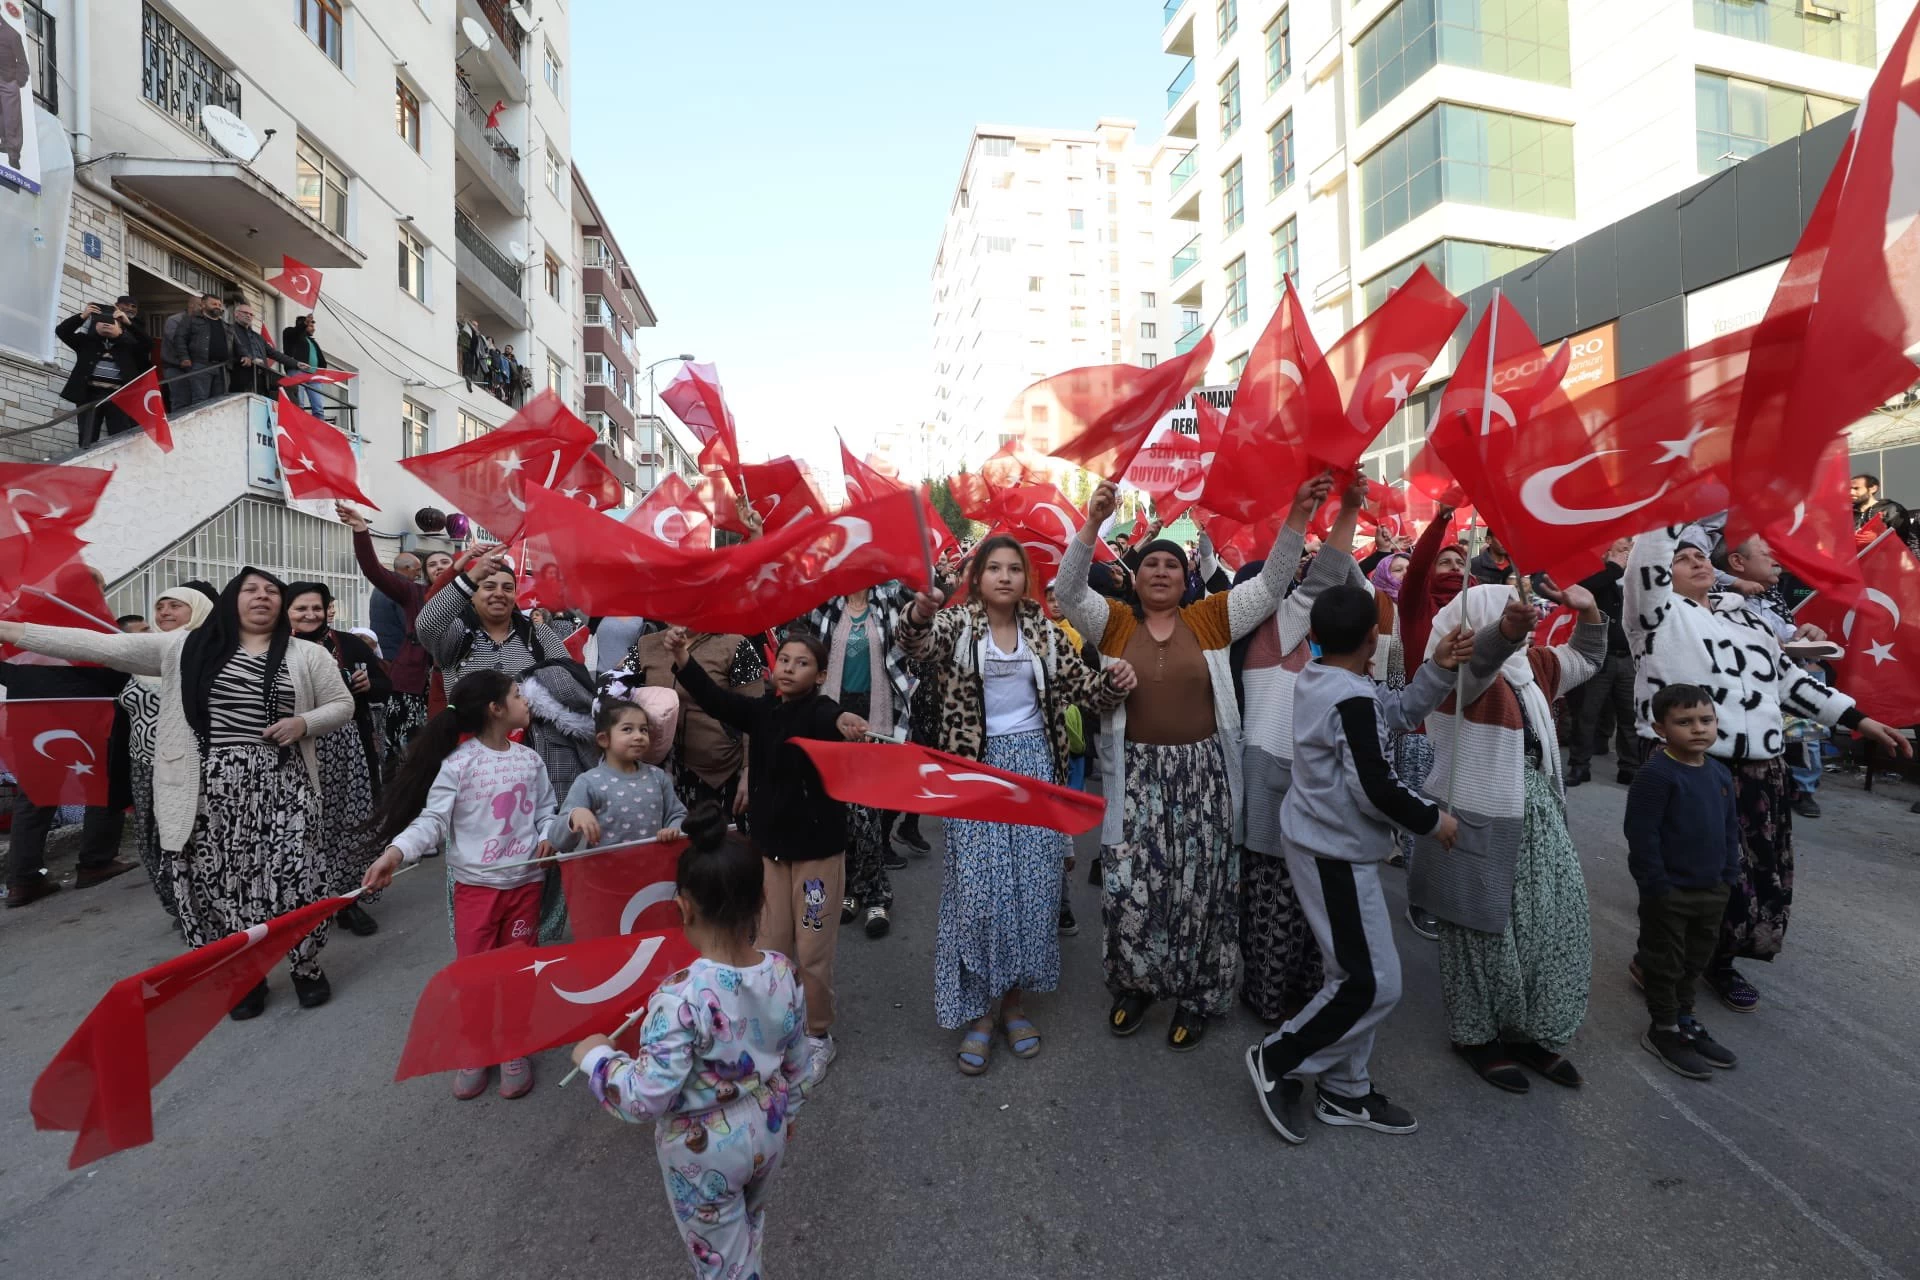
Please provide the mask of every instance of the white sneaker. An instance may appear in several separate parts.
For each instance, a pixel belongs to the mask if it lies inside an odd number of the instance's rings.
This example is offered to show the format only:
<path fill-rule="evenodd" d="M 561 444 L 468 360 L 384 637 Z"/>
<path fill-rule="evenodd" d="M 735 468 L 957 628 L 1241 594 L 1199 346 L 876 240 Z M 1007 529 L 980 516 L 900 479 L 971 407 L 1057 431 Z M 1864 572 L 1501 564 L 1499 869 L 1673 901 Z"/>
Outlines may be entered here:
<path fill-rule="evenodd" d="M 825 1081 L 828 1069 L 838 1053 L 835 1043 L 830 1034 L 822 1037 L 807 1035 L 805 1040 L 809 1050 L 809 1088 L 815 1088 Z"/>

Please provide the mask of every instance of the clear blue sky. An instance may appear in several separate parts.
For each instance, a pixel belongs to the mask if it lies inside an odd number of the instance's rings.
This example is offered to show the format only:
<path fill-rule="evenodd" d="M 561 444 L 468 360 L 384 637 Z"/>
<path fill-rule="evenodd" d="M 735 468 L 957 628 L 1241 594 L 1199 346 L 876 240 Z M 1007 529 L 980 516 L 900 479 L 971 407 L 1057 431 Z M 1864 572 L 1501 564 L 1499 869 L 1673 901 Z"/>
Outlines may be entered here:
<path fill-rule="evenodd" d="M 837 473 L 830 427 L 839 425 L 858 452 L 878 427 L 921 422 L 928 407 L 931 266 L 971 130 L 978 121 L 1089 129 L 1101 115 L 1136 119 L 1143 140 L 1157 139 L 1175 60 L 1158 49 L 1162 7 L 1152 0 L 991 0 L 941 4 L 874 0 L 683 2 L 679 0 L 572 0 L 573 152 L 662 322 L 641 340 L 649 361 L 685 351 L 718 364 L 750 458 L 790 452 Z"/>

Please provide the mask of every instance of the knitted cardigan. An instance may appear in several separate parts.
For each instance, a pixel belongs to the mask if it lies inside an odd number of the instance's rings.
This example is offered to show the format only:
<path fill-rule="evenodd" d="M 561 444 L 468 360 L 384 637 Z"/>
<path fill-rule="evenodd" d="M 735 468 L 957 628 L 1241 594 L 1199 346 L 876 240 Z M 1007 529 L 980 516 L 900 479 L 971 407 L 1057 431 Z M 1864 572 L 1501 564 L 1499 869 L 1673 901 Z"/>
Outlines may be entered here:
<path fill-rule="evenodd" d="M 900 614 L 911 596 L 895 584 L 882 584 L 869 590 L 869 625 L 879 628 L 881 661 L 871 665 L 870 678 L 876 682 L 884 680 L 887 684 L 885 705 L 889 713 L 884 721 L 876 718 L 881 702 L 876 687 L 867 719 L 878 734 L 890 734 L 897 725 L 907 724 L 914 680 L 894 635 Z M 844 641 L 837 634 L 847 614 L 845 596 L 826 601 L 808 614 L 807 623 L 830 649 L 828 679 L 821 692 L 839 702 L 845 657 Z"/>
<path fill-rule="evenodd" d="M 191 629 L 137 634 L 105 633 L 28 624 L 19 647 L 68 661 L 97 663 L 137 676 L 160 676 L 160 697 L 152 767 L 153 810 L 161 849 L 175 854 L 185 849 L 192 834 L 201 796 L 202 764 L 198 740 L 184 713 L 180 685 L 180 659 Z M 308 732 L 298 743 L 320 804 L 325 804 L 314 741 L 353 721 L 355 704 L 332 654 L 317 644 L 289 642 L 284 663 L 294 692 L 294 714 L 305 720 Z"/>
<path fill-rule="evenodd" d="M 1477 633 L 1473 656 L 1462 670 L 1457 688 L 1425 722 L 1435 756 L 1424 787 L 1427 797 L 1446 807 L 1451 785 L 1451 810 L 1459 824 L 1454 848 L 1446 850 L 1429 837 L 1416 837 L 1416 853 L 1412 860 L 1407 896 L 1440 918 L 1466 928 L 1497 934 L 1505 930 L 1512 910 L 1513 882 L 1523 837 L 1526 757 L 1524 715 L 1518 693 L 1499 673 L 1502 664 L 1526 642 L 1508 640 L 1495 624 Z M 1606 661 L 1608 628 L 1604 622 L 1577 625 L 1569 645 L 1528 648 L 1527 657 L 1538 685 L 1550 703 L 1589 679 Z M 1541 749 L 1557 762 L 1558 742 L 1550 723 Z M 1456 714 L 1457 698 L 1465 700 L 1465 717 Z"/>
<path fill-rule="evenodd" d="M 1214 594 L 1178 611 L 1200 642 L 1209 671 L 1215 708 L 1216 739 L 1225 761 L 1234 816 L 1233 841 L 1241 842 L 1244 795 L 1242 772 L 1243 735 L 1230 658 L 1230 646 L 1273 615 L 1297 569 L 1305 538 L 1289 524 L 1283 526 L 1261 571 L 1227 591 Z M 1121 657 L 1139 621 L 1129 605 L 1098 595 L 1087 582 L 1093 550 L 1076 537 L 1069 542 L 1053 584 L 1062 612 L 1101 653 L 1104 664 Z M 1104 714 L 1097 742 L 1105 796 L 1108 800 L 1101 836 L 1103 845 L 1125 841 L 1125 707 L 1120 703 Z"/>

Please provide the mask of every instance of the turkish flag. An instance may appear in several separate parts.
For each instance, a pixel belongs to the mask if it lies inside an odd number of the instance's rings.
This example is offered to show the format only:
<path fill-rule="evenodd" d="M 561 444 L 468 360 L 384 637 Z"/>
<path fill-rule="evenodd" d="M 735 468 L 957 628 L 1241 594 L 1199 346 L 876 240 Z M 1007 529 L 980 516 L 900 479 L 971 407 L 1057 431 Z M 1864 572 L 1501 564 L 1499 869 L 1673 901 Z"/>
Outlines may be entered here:
<path fill-rule="evenodd" d="M 782 456 L 760 464 L 743 464 L 739 469 L 739 481 L 753 511 L 760 516 L 763 532 L 772 532 L 826 512 L 827 505 L 813 484 L 808 470 L 804 464 L 790 457 Z"/>
<path fill-rule="evenodd" d="M 310 312 L 317 306 L 323 277 L 321 272 L 302 263 L 288 255 L 283 255 L 283 269 L 281 274 L 267 279 L 266 283 L 300 306 L 304 310 Z"/>
<path fill-rule="evenodd" d="M 864 502 L 907 487 L 898 480 L 883 474 L 868 464 L 855 458 L 842 439 L 840 443 L 841 460 L 848 504 Z"/>
<path fill-rule="evenodd" d="M 712 515 L 696 491 L 678 473 L 669 473 L 625 518 L 623 523 L 677 550 L 708 550 L 712 544 Z"/>
<path fill-rule="evenodd" d="M 274 345 L 271 335 L 264 321 L 262 321 L 259 331 L 259 335 L 267 348 L 271 349 Z"/>
<path fill-rule="evenodd" d="M 591 635 L 589 628 L 583 624 L 563 639 L 563 645 L 574 661 L 584 664 L 587 644 Z"/>
<path fill-rule="evenodd" d="M 41 806 L 76 805 L 101 806 L 108 803 L 107 748 L 114 722 L 115 702 L 110 697 L 36 700 L 10 699 L 0 704 L 0 754 L 30 801 Z"/>
<path fill-rule="evenodd" d="M 346 436 L 332 425 L 295 405 L 282 390 L 277 396 L 275 446 L 287 494 L 292 500 L 331 499 L 355 502 L 378 511 L 378 506 L 359 489 L 359 463 Z"/>
<path fill-rule="evenodd" d="M 36 1079 L 29 1102 L 36 1129 L 77 1132 L 68 1167 L 77 1168 L 116 1152 L 153 1141 L 151 1091 L 301 939 L 353 901 L 351 896 L 327 898 L 192 950 L 114 984 Z"/>
<path fill-rule="evenodd" d="M 1165 523 L 1173 523 L 1200 501 L 1224 432 L 1224 415 L 1207 398 L 1196 396 L 1193 401 L 1197 431 L 1194 437 L 1171 431 L 1143 450 L 1128 473 L 1128 480 L 1151 496 L 1157 513 Z"/>
<path fill-rule="evenodd" d="M 1565 606 L 1558 606 L 1535 626 L 1530 645 L 1538 647 L 1549 647 L 1570 642 L 1578 617 L 1575 611 Z"/>
<path fill-rule="evenodd" d="M 8 592 L 0 616 L 10 621 L 50 626 L 78 628 L 106 633 L 117 631 L 111 610 L 97 582 L 80 556 L 82 545 L 77 539 L 70 541 L 71 556 L 51 574 L 34 583 L 17 587 L 6 579 L 5 569 L 0 567 L 0 579 Z M 0 658 L 32 665 L 86 665 L 17 650 L 9 646 L 0 646 Z"/>
<path fill-rule="evenodd" d="M 1210 331 L 1188 352 L 1150 368 L 1120 364 L 1076 368 L 1027 387 L 1017 403 L 1024 405 L 1038 399 L 1056 406 L 1062 437 L 1051 454 L 1113 480 L 1122 477 L 1161 419 L 1178 406 L 1203 375 L 1214 349 Z"/>
<path fill-rule="evenodd" d="M 1320 414 L 1311 420 L 1305 445 L 1312 462 L 1338 472 L 1351 471 L 1368 446 L 1405 403 L 1433 360 L 1450 338 L 1467 309 L 1422 265 L 1377 308 L 1329 349 L 1324 362 L 1343 413 L 1337 420 Z"/>
<path fill-rule="evenodd" d="M 917 491 L 920 500 L 924 519 L 931 542 L 932 553 L 936 559 L 958 546 L 951 529 L 931 501 L 931 485 L 923 484 Z"/>
<path fill-rule="evenodd" d="M 681 919 L 675 901 L 678 858 L 687 845 L 685 839 L 667 842 L 645 841 L 596 849 L 586 856 L 570 856 L 560 863 L 570 924 L 576 939 L 582 940 L 680 927 Z"/>
<path fill-rule="evenodd" d="M 626 497 L 625 485 L 595 453 L 587 452 L 550 487 L 563 496 L 579 501 L 597 510 L 605 511 L 624 506 Z"/>
<path fill-rule="evenodd" d="M 166 413 L 157 368 L 150 368 L 108 396 L 106 403 L 115 405 L 130 416 L 164 453 L 173 449 L 171 429 Z"/>
<path fill-rule="evenodd" d="M 846 803 L 936 816 L 1037 826 L 1075 835 L 1090 830 L 1102 821 L 1106 802 L 1099 797 L 919 745 L 835 742 L 795 738 L 791 742 L 811 758 L 829 795 Z"/>
<path fill-rule="evenodd" d="M 741 468 L 733 449 L 725 438 L 717 436 L 705 445 L 698 458 L 698 465 L 712 492 L 705 496 L 715 529 L 751 537 L 752 531 L 739 512 L 739 476 Z"/>
<path fill-rule="evenodd" d="M 528 556 L 545 583 L 551 575 L 564 602 L 596 616 L 642 616 L 716 633 L 756 634 L 806 613 L 822 600 L 898 578 L 915 590 L 926 590 L 930 580 L 928 542 L 918 495 L 904 491 L 830 515 L 814 516 L 746 543 L 695 554 L 676 550 L 639 531 L 537 488 L 531 491 L 526 541 Z"/>
<path fill-rule="evenodd" d="M 281 376 L 277 382 L 280 387 L 296 386 L 307 383 L 342 384 L 357 376 L 357 372 L 338 369 L 318 369 L 310 371 L 297 372 Z"/>
<path fill-rule="evenodd" d="M 1833 440 L 1821 461 L 1815 483 L 1805 499 L 1796 506 L 1790 519 L 1770 525 L 1763 535 L 1772 553 L 1788 570 L 1815 587 L 1848 593 L 1860 588 L 1861 572 L 1858 555 L 1863 546 L 1856 544 L 1848 485 L 1852 471 L 1846 438 Z"/>
<path fill-rule="evenodd" d="M 712 363 L 683 363 L 668 385 L 660 391 L 660 397 L 674 413 L 706 445 L 719 438 L 736 458 L 738 453 L 737 430 L 733 416 L 725 401 L 716 367 Z"/>
<path fill-rule="evenodd" d="M 599 437 L 550 391 L 542 391 L 506 424 L 473 440 L 437 452 L 398 460 L 400 465 L 502 542 L 514 540 L 526 519 L 528 490 L 536 485 L 552 489 L 590 450 Z"/>
<path fill-rule="evenodd" d="M 0 535 L 0 584 L 12 589 L 51 575 L 79 553 L 78 529 L 90 520 L 113 472 L 101 468 L 24 463 L 0 463 Z"/>
<path fill-rule="evenodd" d="M 1821 593 L 1809 599 L 1796 616 L 1797 621 L 1814 623 L 1845 644 L 1846 654 L 1833 663 L 1839 687 L 1854 697 L 1862 713 L 1892 726 L 1920 725 L 1920 563 L 1899 537 L 1885 537 L 1860 557 L 1862 584 L 1851 603 L 1838 593 Z"/>
<path fill-rule="evenodd" d="M 1874 516 L 1854 531 L 1856 554 L 1862 553 L 1888 529 L 1880 517 Z"/>
<path fill-rule="evenodd" d="M 599 937 L 553 947 L 508 947 L 458 958 L 431 977 L 416 1006 L 395 1079 L 508 1060 L 580 1040 L 590 1034 L 610 1032 L 629 1015 L 643 1009 L 660 983 L 699 956 L 678 927 L 661 932 Z"/>
<path fill-rule="evenodd" d="M 992 528 L 988 536 L 1010 535 L 1026 549 L 1039 582 L 1035 594 L 1053 581 L 1066 550 L 1087 518 L 1052 482 L 1022 485 L 997 494 L 986 509 Z M 1092 557 L 1099 562 L 1112 562 L 1118 558 L 1104 539 L 1095 538 Z"/>
<path fill-rule="evenodd" d="M 496 100 L 495 104 L 489 110 L 485 120 L 485 128 L 493 129 L 498 127 L 500 117 L 506 106 L 503 100 Z"/>
<path fill-rule="evenodd" d="M 1332 379 L 1290 278 L 1279 306 L 1255 344 L 1244 367 L 1199 502 L 1206 510 L 1243 525 L 1266 517 L 1278 501 L 1284 505 L 1312 472 L 1317 471 L 1305 453 L 1309 430 L 1313 420 L 1337 420 L 1342 412 L 1338 387 Z M 1217 549 L 1226 543 L 1215 536 Z"/>

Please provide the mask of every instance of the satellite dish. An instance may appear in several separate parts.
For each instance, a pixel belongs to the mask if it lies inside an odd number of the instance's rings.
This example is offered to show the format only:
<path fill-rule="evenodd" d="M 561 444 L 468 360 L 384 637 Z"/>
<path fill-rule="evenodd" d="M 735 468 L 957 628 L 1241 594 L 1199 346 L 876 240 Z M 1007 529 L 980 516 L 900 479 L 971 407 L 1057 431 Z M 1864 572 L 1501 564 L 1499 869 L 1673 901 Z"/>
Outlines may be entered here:
<path fill-rule="evenodd" d="M 525 5 L 515 0 L 508 7 L 508 12 L 525 34 L 531 34 L 535 24 L 528 9 Z"/>
<path fill-rule="evenodd" d="M 526 245 L 516 240 L 508 242 L 508 251 L 511 257 L 518 263 L 524 266 L 530 260 L 530 252 Z"/>
<path fill-rule="evenodd" d="M 200 115 L 202 127 L 219 147 L 233 157 L 249 162 L 258 154 L 261 145 L 250 127 L 236 113 L 217 105 L 209 104 L 202 107 Z"/>
<path fill-rule="evenodd" d="M 491 47 L 491 34 L 486 26 L 473 17 L 466 17 L 461 20 L 461 32 L 471 47 L 483 52 Z"/>

